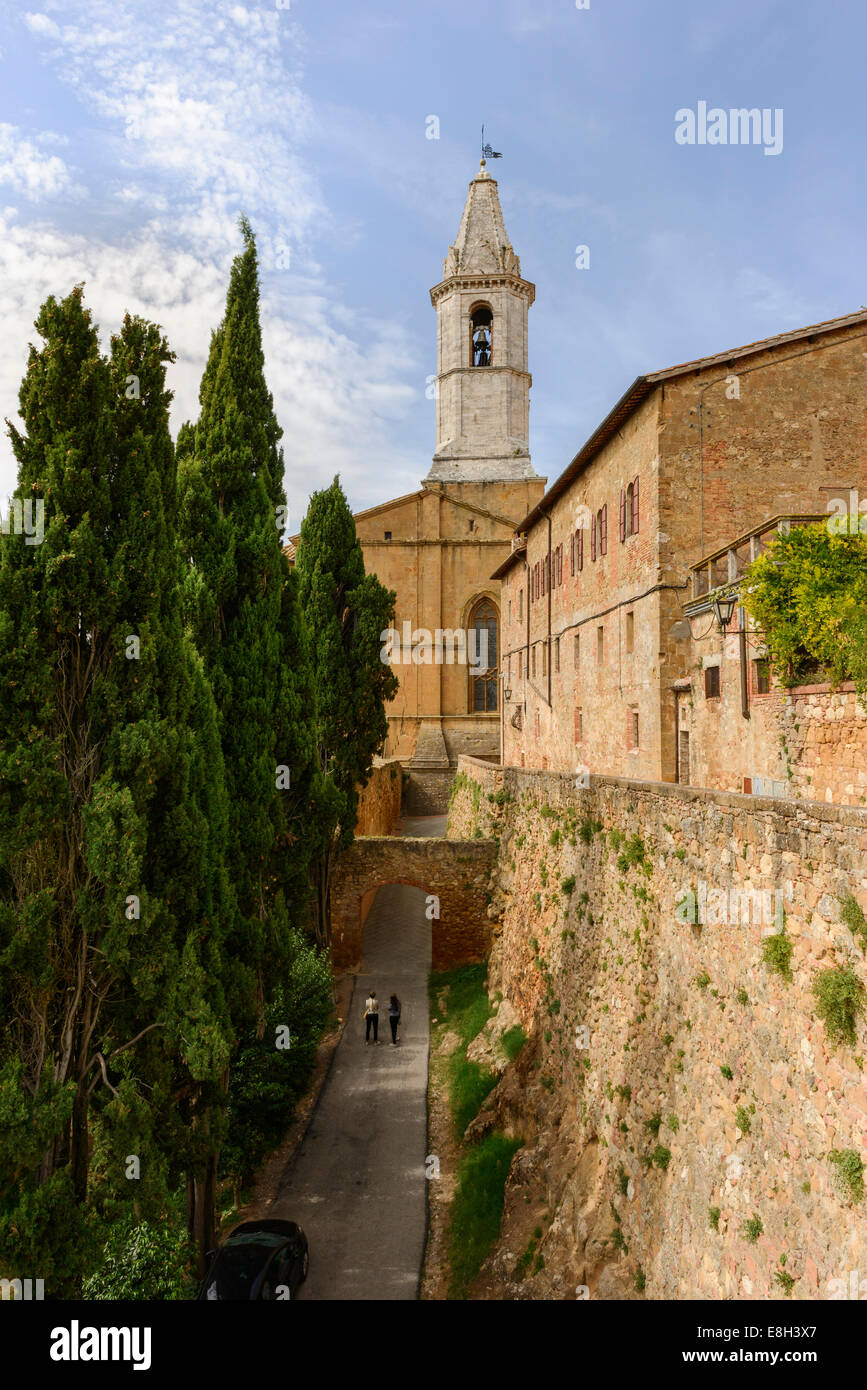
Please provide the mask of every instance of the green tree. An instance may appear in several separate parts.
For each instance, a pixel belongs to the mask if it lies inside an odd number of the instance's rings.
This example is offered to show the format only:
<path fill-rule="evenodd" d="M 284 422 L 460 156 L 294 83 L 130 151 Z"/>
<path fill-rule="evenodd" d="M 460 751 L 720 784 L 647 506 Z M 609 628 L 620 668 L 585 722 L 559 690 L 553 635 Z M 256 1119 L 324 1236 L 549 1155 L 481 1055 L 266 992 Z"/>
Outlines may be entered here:
<path fill-rule="evenodd" d="M 860 534 L 836 534 L 827 524 L 793 527 L 788 534 L 777 534 L 765 552 L 749 568 L 742 591 L 744 605 L 763 634 L 771 660 L 786 686 L 817 676 L 835 682 L 852 679 L 862 701 L 867 697 L 867 536 Z"/>
<path fill-rule="evenodd" d="M 282 1111 L 284 1125 L 298 1086 L 298 1064 L 308 1043 L 318 1043 L 324 1020 L 319 996 L 294 999 L 289 1025 L 296 1051 L 278 1052 L 270 1026 L 288 989 L 308 968 L 298 930 L 310 894 L 308 865 L 320 842 L 319 803 L 325 790 L 315 759 L 314 687 L 297 581 L 280 542 L 286 515 L 281 435 L 265 380 L 259 313 L 259 286 L 255 238 L 246 220 L 241 220 L 244 247 L 232 265 L 224 319 L 214 334 L 201 386 L 199 421 L 184 427 L 178 439 L 181 549 L 187 565 L 184 587 L 187 614 L 217 706 L 228 797 L 227 866 L 238 910 L 234 927 L 225 943 L 229 961 L 224 976 L 238 1044 L 228 1078 L 229 1165 L 254 1146 L 245 1080 L 257 1070 L 249 1055 L 268 1048 L 269 1106 Z M 216 1164 L 210 1171 L 211 1190 L 216 1177 Z"/>
<path fill-rule="evenodd" d="M 381 661 L 382 633 L 393 624 L 396 594 L 386 589 L 374 575 L 365 575 L 363 556 L 352 515 L 337 476 L 329 488 L 313 494 L 301 530 L 296 555 L 301 601 L 311 639 L 313 679 L 317 693 L 316 740 L 319 769 L 328 784 L 329 795 L 321 801 L 322 849 L 314 867 L 317 939 L 327 942 L 330 910 L 330 881 L 337 855 L 351 843 L 357 819 L 358 791 L 369 779 L 373 756 L 383 747 L 388 729 L 384 706 L 396 693 L 399 685 L 390 665 Z"/>
<path fill-rule="evenodd" d="M 0 1241 L 9 1258 L 37 1265 L 32 1272 L 69 1292 L 86 1266 L 91 1145 L 99 1158 L 98 1188 L 118 1201 L 130 1191 L 120 1158 L 137 1135 L 145 1180 L 138 1190 L 146 1204 L 164 1205 L 168 1167 L 154 1110 L 171 1108 L 172 1091 L 205 1084 L 225 1072 L 230 1041 L 218 970 L 223 844 L 206 817 L 215 807 L 198 799 L 194 769 L 207 729 L 208 700 L 180 624 L 177 547 L 174 532 L 174 460 L 168 428 L 164 365 L 173 358 L 156 327 L 128 317 L 106 361 L 79 286 L 62 302 L 49 298 L 35 323 L 45 346 L 31 351 L 19 401 L 26 432 L 9 427 L 20 471 L 16 496 L 45 505 L 44 541 L 33 545 L 14 533 L 0 543 L 0 871 L 0 999 L 11 1022 L 0 1046 L 0 1108 L 17 1124 L 29 1118 L 35 1131 L 18 1151 L 0 1149 Z"/>

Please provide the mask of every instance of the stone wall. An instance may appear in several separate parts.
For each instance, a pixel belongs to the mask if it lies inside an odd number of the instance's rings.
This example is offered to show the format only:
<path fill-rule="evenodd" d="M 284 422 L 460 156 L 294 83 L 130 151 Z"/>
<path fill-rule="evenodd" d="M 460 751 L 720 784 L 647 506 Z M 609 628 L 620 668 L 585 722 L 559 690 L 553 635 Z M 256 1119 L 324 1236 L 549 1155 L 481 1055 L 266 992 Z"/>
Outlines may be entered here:
<path fill-rule="evenodd" d="M 679 779 L 708 789 L 747 790 L 745 782 L 767 794 L 846 805 L 864 805 L 867 798 L 867 709 L 857 701 L 852 683 L 844 683 L 835 691 L 827 684 L 781 689 L 772 677 L 770 693 L 758 693 L 755 661 L 766 653 L 762 640 L 748 625 L 745 643 L 748 718 L 742 712 L 740 649 L 736 613 L 728 633 L 723 637 L 707 617 L 694 621 L 705 625 L 705 633 L 693 642 L 688 687 L 678 691 L 680 729 L 689 735 L 689 776 L 679 769 Z M 708 695 L 707 670 L 717 666 L 719 695 Z"/>
<path fill-rule="evenodd" d="M 492 930 L 488 915 L 490 873 L 496 857 L 496 844 L 478 839 L 468 842 L 427 838 L 370 838 L 357 838 L 347 852 L 340 857 L 335 874 L 331 906 L 332 959 L 337 968 L 357 969 L 361 964 L 363 923 L 378 887 L 391 882 L 410 883 L 439 899 L 439 919 L 431 918 L 433 969 L 442 969 L 486 959 L 490 950 Z"/>
<path fill-rule="evenodd" d="M 867 909 L 867 810 L 592 777 L 590 790 L 577 790 L 574 776 L 496 770 L 461 760 L 449 826 L 501 837 L 491 914 L 497 922 L 488 986 L 513 1004 L 530 1039 L 474 1124 L 497 1126 L 525 1138 L 508 1180 L 502 1237 L 486 1272 L 498 1297 L 573 1298 L 581 1285 L 595 1298 L 783 1298 L 790 1277 L 792 1299 L 831 1298 L 855 1269 L 867 1277 L 867 1201 L 855 1202 L 838 1186 L 829 1153 L 848 1150 L 867 1161 L 867 1094 L 862 1067 L 867 1047 L 867 1026 L 859 1020 L 855 1047 L 829 1041 L 811 988 L 822 970 L 842 967 L 867 982 L 864 953 L 840 915 L 840 900 L 849 892 Z M 790 981 L 763 963 L 764 938 L 774 931 L 779 900 L 791 946 Z M 545 1228 L 538 1246 L 545 1268 L 523 1281 L 516 1262 L 536 1222 Z M 703 923 L 678 920 L 677 905 L 687 890 L 708 895 Z M 732 891 L 766 893 L 766 900 L 724 899 Z"/>
<path fill-rule="evenodd" d="M 356 836 L 394 835 L 398 830 L 401 810 L 402 782 L 402 766 L 398 759 L 385 760 L 375 759 L 369 779 L 359 796 Z"/>

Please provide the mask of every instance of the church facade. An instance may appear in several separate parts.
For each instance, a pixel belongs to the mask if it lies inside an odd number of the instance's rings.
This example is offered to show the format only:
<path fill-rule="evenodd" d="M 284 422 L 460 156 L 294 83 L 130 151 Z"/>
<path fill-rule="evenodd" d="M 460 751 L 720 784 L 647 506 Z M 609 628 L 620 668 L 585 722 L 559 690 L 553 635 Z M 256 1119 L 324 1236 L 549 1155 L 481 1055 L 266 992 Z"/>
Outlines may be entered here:
<path fill-rule="evenodd" d="M 409 774 L 407 808 L 418 813 L 443 809 L 460 754 L 498 760 L 502 739 L 503 694 L 500 667 L 502 624 L 499 582 L 491 577 L 513 549 L 515 528 L 543 496 L 546 481 L 533 470 L 529 448 L 528 312 L 534 298 L 534 284 L 522 278 L 520 264 L 506 232 L 496 184 L 483 161 L 469 188 L 457 237 L 445 258 L 442 279 L 430 292 L 437 318 L 436 445 L 431 468 L 417 491 L 356 514 L 355 520 L 366 568 L 397 593 L 394 631 L 400 642 L 388 655 L 399 682 L 398 694 L 387 708 L 389 731 L 384 756 L 401 758 Z"/>

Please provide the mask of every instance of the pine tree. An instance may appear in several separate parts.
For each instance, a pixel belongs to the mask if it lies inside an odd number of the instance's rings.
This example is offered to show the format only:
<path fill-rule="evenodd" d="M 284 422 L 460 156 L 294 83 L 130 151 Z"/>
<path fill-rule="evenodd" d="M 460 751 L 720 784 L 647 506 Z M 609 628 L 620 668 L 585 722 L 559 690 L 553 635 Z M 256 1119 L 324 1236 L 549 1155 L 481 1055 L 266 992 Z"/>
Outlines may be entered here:
<path fill-rule="evenodd" d="M 328 941 L 331 877 L 337 855 L 351 843 L 357 819 L 358 793 L 369 778 L 373 757 L 383 747 L 388 729 L 384 706 L 397 692 L 398 682 L 390 666 L 381 662 L 382 632 L 392 625 L 397 595 L 384 587 L 374 575 L 365 575 L 363 555 L 352 514 L 337 476 L 330 487 L 313 495 L 301 529 L 296 555 L 301 602 L 311 637 L 313 677 L 317 693 L 316 741 L 320 772 L 326 780 L 330 795 L 320 803 L 321 852 L 315 866 L 317 939 Z"/>

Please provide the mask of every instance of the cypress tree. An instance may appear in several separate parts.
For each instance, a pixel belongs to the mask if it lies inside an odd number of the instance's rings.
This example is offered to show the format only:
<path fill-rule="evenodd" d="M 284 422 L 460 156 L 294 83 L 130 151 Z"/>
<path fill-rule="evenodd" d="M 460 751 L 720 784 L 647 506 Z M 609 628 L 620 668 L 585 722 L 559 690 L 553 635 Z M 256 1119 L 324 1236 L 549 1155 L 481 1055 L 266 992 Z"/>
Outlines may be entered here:
<path fill-rule="evenodd" d="M 313 695 L 306 639 L 297 598 L 297 583 L 281 546 L 279 523 L 285 515 L 281 435 L 265 380 L 259 313 L 258 269 L 255 239 L 247 221 L 241 220 L 244 248 L 232 265 L 224 320 L 214 334 L 200 392 L 201 418 L 179 436 L 182 552 L 189 562 L 187 597 L 192 626 L 217 703 L 229 801 L 228 866 L 238 905 L 238 929 L 231 946 L 236 966 L 234 1004 L 243 1018 L 253 996 L 261 1029 L 268 986 L 264 975 L 288 960 L 290 922 L 298 919 L 307 890 L 305 869 L 311 852 L 310 811 L 316 792 L 312 713 Z"/>
<path fill-rule="evenodd" d="M 388 732 L 384 704 L 395 696 L 399 684 L 390 666 L 381 662 L 382 632 L 392 625 L 397 595 L 383 586 L 374 575 L 365 575 L 363 555 L 352 514 L 337 476 L 329 488 L 313 494 L 301 530 L 296 555 L 301 601 L 311 638 L 313 678 L 317 692 L 316 746 L 320 771 L 330 792 L 320 805 L 321 850 L 314 867 L 317 939 L 327 942 L 330 916 L 330 883 L 336 857 L 351 842 L 357 820 L 358 793 L 369 778 L 373 756 L 381 750 Z"/>
<path fill-rule="evenodd" d="M 298 601 L 297 582 L 280 543 L 286 513 L 281 435 L 265 379 L 259 315 L 259 286 L 255 239 L 247 221 L 241 220 L 244 248 L 232 264 L 224 319 L 214 334 L 200 390 L 200 417 L 195 426 L 185 425 L 178 438 L 181 548 L 188 568 L 185 583 L 187 613 L 217 705 L 228 796 L 227 867 L 237 907 L 234 927 L 227 940 L 227 989 L 238 1041 L 229 1077 L 229 1141 L 226 1164 L 236 1177 L 275 1135 L 275 1119 L 264 1125 L 256 1117 L 258 1082 L 267 1078 L 270 1113 L 287 1115 L 309 1062 L 299 1066 L 330 1012 L 331 989 L 327 963 L 311 956 L 297 930 L 310 894 L 308 864 L 319 843 L 315 810 L 322 792 L 315 759 L 313 712 L 314 698 L 306 633 Z M 275 1026 L 290 1026 L 292 1063 L 275 1047 Z M 302 1006 L 295 984 L 300 980 L 316 982 Z"/>
<path fill-rule="evenodd" d="M 220 840 L 221 777 L 212 698 L 180 627 L 173 454 L 167 423 L 165 364 L 173 358 L 155 326 L 128 318 L 105 360 L 79 285 L 63 302 L 49 298 L 35 323 L 45 346 L 32 349 L 19 399 L 26 432 L 9 427 L 20 469 L 16 496 L 45 504 L 44 541 L 31 546 L 13 533 L 0 542 L 0 997 L 13 1020 L 0 1049 L 0 1113 L 29 1131 L 27 1143 L 0 1147 L 0 1243 L 21 1272 L 54 1280 L 53 1293 L 74 1288 L 89 1256 L 81 1234 L 93 1149 L 100 1193 L 126 1198 L 131 1189 L 121 1162 L 126 1152 L 141 1158 L 143 1203 L 162 1203 L 171 1162 L 156 1115 L 169 1109 L 173 1091 L 200 1087 L 225 1073 L 231 1037 L 221 990 L 220 939 L 231 911 Z"/>

